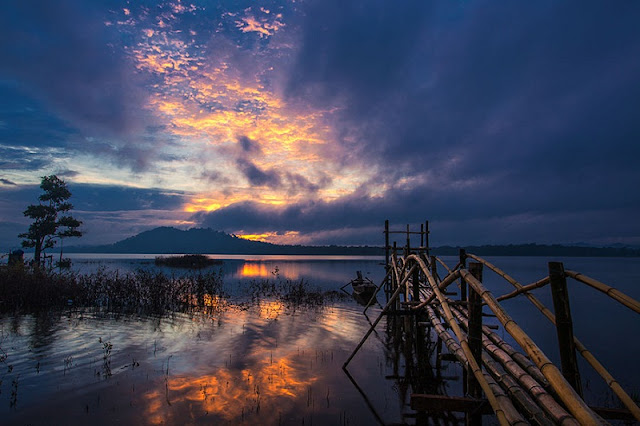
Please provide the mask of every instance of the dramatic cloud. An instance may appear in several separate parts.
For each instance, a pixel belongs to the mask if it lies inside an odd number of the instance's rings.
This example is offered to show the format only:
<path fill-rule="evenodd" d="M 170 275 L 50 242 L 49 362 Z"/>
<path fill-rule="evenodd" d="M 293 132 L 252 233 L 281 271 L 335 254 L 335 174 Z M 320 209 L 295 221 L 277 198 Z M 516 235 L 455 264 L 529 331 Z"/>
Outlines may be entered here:
<path fill-rule="evenodd" d="M 206 226 L 276 242 L 301 243 L 376 243 L 384 219 L 400 225 L 431 220 L 435 240 L 442 243 L 527 242 L 621 242 L 639 245 L 640 184 L 640 34 L 637 30 L 640 6 L 632 1 L 605 5 L 595 1 L 494 3 L 485 1 L 441 2 L 419 0 L 362 2 L 330 0 L 202 3 L 173 0 L 150 3 L 145 1 L 47 2 L 31 0 L 8 6 L 0 18 L 0 158 L 1 178 L 19 188 L 38 184 L 40 176 L 57 173 L 72 182 L 77 193 L 76 207 L 92 214 L 96 230 L 110 218 L 129 218 L 131 231 L 156 223 Z M 6 194 L 12 185 L 1 182 L 4 206 L 25 201 Z"/>

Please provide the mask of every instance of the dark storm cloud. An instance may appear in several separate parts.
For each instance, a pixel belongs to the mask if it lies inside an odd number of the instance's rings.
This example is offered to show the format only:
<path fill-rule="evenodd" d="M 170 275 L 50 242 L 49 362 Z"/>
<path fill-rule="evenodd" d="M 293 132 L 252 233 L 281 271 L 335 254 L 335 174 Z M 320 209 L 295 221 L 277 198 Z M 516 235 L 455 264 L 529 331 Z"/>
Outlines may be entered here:
<path fill-rule="evenodd" d="M 557 2 L 550 1 L 519 3 L 407 1 L 400 4 L 320 1 L 311 2 L 303 26 L 302 42 L 287 88 L 291 99 L 304 99 L 322 107 L 338 102 L 344 106 L 338 116 L 343 142 L 353 152 L 344 161 L 367 161 L 378 165 L 382 172 L 372 184 L 388 184 L 407 197 L 385 195 L 375 220 L 379 224 L 385 216 L 403 222 L 417 219 L 410 209 L 384 209 L 392 201 L 422 209 L 419 215 L 437 219 L 503 218 L 530 215 L 535 223 L 556 223 L 543 217 L 569 211 L 576 219 L 570 225 L 576 235 L 590 224 L 580 211 L 620 211 L 616 217 L 633 223 L 640 209 L 636 187 L 640 181 L 640 119 L 640 34 L 637 30 L 640 8 L 639 3 Z M 337 202 L 336 211 L 345 207 Z M 401 183 L 408 179 L 409 189 Z"/>
<path fill-rule="evenodd" d="M 594 174 L 578 177 L 563 183 L 563 191 L 556 190 L 556 181 L 529 182 L 518 188 L 500 180 L 480 182 L 475 185 L 477 191 L 469 191 L 464 187 L 448 187 L 426 191 L 420 186 L 413 188 L 394 187 L 384 198 L 358 194 L 330 202 L 308 202 L 285 206 L 269 206 L 251 202 L 238 203 L 213 212 L 195 214 L 193 220 L 202 225 L 231 232 L 241 229 L 246 232 L 285 231 L 295 230 L 305 234 L 316 233 L 313 241 L 329 243 L 375 243 L 386 218 L 398 227 L 407 223 L 418 224 L 428 220 L 434 224 L 435 244 L 473 244 L 527 242 L 565 242 L 588 241 L 603 243 L 619 242 L 636 243 L 640 240 L 640 226 L 635 218 L 640 208 L 640 195 L 636 192 L 629 192 L 621 187 L 611 187 L 609 182 Z M 565 203 L 566 199 L 582 199 L 591 197 L 591 202 L 587 205 L 580 203 Z"/>
<path fill-rule="evenodd" d="M 261 153 L 261 149 L 258 143 L 255 141 L 251 139 L 246 136 L 242 136 L 238 137 L 238 142 L 245 153 L 249 153 L 251 154 L 255 153 L 257 154 Z"/>
<path fill-rule="evenodd" d="M 3 35 L 0 41 L 0 54 L 3 59 L 0 66 L 0 73 L 3 77 L 20 81 L 26 90 L 34 96 L 40 97 L 69 120 L 80 126 L 100 129 L 118 134 L 125 132 L 131 127 L 139 110 L 140 97 L 132 81 L 133 76 L 127 69 L 132 68 L 126 61 L 113 31 L 108 31 L 104 23 L 107 3 L 66 0 L 53 2 L 32 0 L 11 3 L 4 7 L 0 19 Z"/>
<path fill-rule="evenodd" d="M 252 186 L 266 186 L 274 188 L 278 188 L 282 185 L 280 174 L 276 171 L 271 169 L 267 170 L 263 170 L 258 167 L 250 160 L 240 158 L 236 160 L 236 164 L 240 170 Z"/>
<path fill-rule="evenodd" d="M 51 113 L 47 111 L 43 104 L 29 96 L 20 85 L 12 81 L 0 80 L 0 140 L 3 145 L 37 147 L 50 146 L 59 146 L 76 133 L 70 126 Z"/>

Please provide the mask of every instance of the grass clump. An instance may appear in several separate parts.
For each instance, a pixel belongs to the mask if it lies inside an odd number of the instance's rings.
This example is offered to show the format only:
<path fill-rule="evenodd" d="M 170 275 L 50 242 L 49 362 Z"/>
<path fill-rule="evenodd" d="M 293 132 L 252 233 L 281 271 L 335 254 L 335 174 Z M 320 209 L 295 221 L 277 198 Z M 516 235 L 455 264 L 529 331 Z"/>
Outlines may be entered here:
<path fill-rule="evenodd" d="M 158 271 L 139 270 L 135 272 L 122 274 L 115 271 L 107 271 L 103 269 L 91 274 L 83 274 L 67 272 L 61 273 L 40 268 L 9 267 L 0 269 L 0 312 L 28 312 L 70 306 L 102 308 L 111 311 L 146 314 L 170 311 L 185 311 L 196 308 L 211 308 L 219 305 L 225 298 L 220 272 L 213 271 L 177 277 L 168 276 Z"/>

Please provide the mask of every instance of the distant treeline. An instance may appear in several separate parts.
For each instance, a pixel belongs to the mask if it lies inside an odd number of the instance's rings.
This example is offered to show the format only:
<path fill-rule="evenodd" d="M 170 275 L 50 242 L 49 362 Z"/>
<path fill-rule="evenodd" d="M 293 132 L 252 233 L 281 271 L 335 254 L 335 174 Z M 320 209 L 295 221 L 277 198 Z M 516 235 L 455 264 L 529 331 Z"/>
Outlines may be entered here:
<path fill-rule="evenodd" d="M 484 256 L 547 256 L 570 257 L 640 257 L 640 249 L 624 247 L 597 247 L 575 246 L 566 246 L 557 244 L 551 245 L 541 245 L 533 244 L 468 246 L 464 247 L 467 252 Z M 442 246 L 433 249 L 433 254 L 442 256 L 451 255 L 458 255 L 461 247 Z"/>
<path fill-rule="evenodd" d="M 143 253 L 166 254 L 172 253 L 193 254 L 222 254 L 295 255 L 363 255 L 384 256 L 384 246 L 339 246 L 335 245 L 323 246 L 279 245 L 263 242 L 251 241 L 232 235 L 210 229 L 193 228 L 185 231 L 170 227 L 160 227 L 142 233 L 110 245 L 94 246 L 79 246 L 66 248 L 65 252 L 86 253 Z M 514 245 L 488 245 L 464 247 L 468 252 L 485 256 L 556 256 L 579 257 L 640 257 L 640 249 L 625 247 L 597 247 L 527 244 L 518 244 Z M 432 249 L 432 255 L 458 255 L 461 247 L 441 246 Z"/>

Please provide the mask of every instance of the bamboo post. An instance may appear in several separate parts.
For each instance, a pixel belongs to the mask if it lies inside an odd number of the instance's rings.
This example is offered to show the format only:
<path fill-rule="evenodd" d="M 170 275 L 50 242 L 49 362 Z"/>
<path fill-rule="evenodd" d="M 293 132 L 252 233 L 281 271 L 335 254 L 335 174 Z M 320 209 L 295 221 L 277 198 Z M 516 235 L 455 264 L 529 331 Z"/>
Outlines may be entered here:
<path fill-rule="evenodd" d="M 389 252 L 390 248 L 389 243 L 389 220 L 385 220 L 385 226 L 384 230 L 385 238 L 385 270 L 388 274 L 389 268 Z M 385 283 L 387 283 L 386 279 L 385 278 Z"/>
<path fill-rule="evenodd" d="M 407 239 L 406 242 L 406 250 L 407 256 L 411 254 L 410 234 L 410 227 L 408 223 L 406 226 Z"/>
<path fill-rule="evenodd" d="M 469 291 L 469 306 L 468 311 L 469 315 L 468 334 L 469 345 L 473 356 L 480 366 L 482 363 L 482 300 L 474 289 L 470 286 Z M 481 398 L 481 390 L 473 375 L 468 375 L 468 391 L 471 397 Z M 482 263 L 473 262 L 469 264 L 469 271 L 478 281 L 482 282 Z"/>
<path fill-rule="evenodd" d="M 582 390 L 576 355 L 568 291 L 563 264 L 560 262 L 549 262 L 548 264 L 550 281 L 556 320 L 556 327 L 563 375 L 580 396 L 582 397 Z"/>
<path fill-rule="evenodd" d="M 430 249 L 429 242 L 429 232 L 430 234 L 429 227 L 429 220 L 425 221 L 425 243 L 426 251 L 425 253 L 428 257 L 429 255 L 429 247 Z"/>
<path fill-rule="evenodd" d="M 460 277 L 460 299 L 463 303 L 467 301 L 467 286 L 466 282 L 463 277 Z M 466 269 L 466 253 L 465 249 L 459 249 L 459 261 L 460 269 Z M 466 394 L 468 390 L 467 387 L 467 382 L 468 378 L 466 369 L 463 369 L 462 374 L 463 375 L 462 379 L 463 393 Z"/>
<path fill-rule="evenodd" d="M 424 247 L 424 224 L 421 224 L 420 226 L 421 228 L 420 233 L 421 237 L 421 241 L 420 246 L 423 247 Z"/>
<path fill-rule="evenodd" d="M 467 301 L 467 286 L 466 282 L 463 277 L 460 280 L 460 287 L 461 291 L 460 298 L 461 301 Z M 467 255 L 465 249 L 460 249 L 459 254 L 459 261 L 460 269 L 466 269 L 466 261 Z"/>
<path fill-rule="evenodd" d="M 418 303 L 420 299 L 420 273 L 419 268 L 416 268 L 412 275 L 413 293 L 412 297 L 414 302 Z"/>

